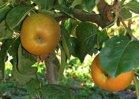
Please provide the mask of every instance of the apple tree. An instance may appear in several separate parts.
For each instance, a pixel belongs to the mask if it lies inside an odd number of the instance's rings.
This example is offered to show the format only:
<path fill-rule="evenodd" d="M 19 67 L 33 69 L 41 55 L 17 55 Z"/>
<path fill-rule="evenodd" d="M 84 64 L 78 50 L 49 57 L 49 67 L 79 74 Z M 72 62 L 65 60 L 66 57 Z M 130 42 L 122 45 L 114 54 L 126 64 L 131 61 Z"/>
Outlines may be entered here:
<path fill-rule="evenodd" d="M 95 99 L 96 97 L 100 97 L 100 99 L 104 99 L 103 94 L 99 94 L 95 91 L 88 92 L 88 94 L 84 96 L 80 95 L 83 91 L 69 86 L 63 85 L 60 82 L 64 77 L 63 73 L 71 56 L 77 57 L 82 63 L 87 55 L 96 55 L 98 52 L 100 55 L 100 62 L 104 70 L 109 76 L 116 77 L 122 73 L 129 71 L 134 71 L 135 73 L 134 83 L 136 87 L 137 96 L 139 99 L 139 94 L 138 90 L 139 86 L 138 76 L 139 58 L 139 38 L 137 35 L 138 30 L 135 26 L 139 26 L 139 21 L 137 20 L 139 16 L 139 2 L 136 0 L 0 0 L 0 95 L 8 91 L 12 92 L 16 89 L 22 89 L 22 95 L 26 94 L 28 95 L 27 99 Z M 22 27 L 24 21 L 27 17 L 37 13 L 41 13 L 48 14 L 55 19 L 58 23 L 60 27 L 60 38 L 59 42 L 55 48 L 51 51 L 47 57 L 41 57 L 32 54 L 24 48 L 21 42 L 20 36 Z M 6 66 L 5 62 L 9 60 L 12 65 L 12 69 L 11 74 L 9 78 L 6 77 L 6 73 L 5 70 Z M 41 65 L 44 65 L 43 78 L 39 77 L 38 72 Z M 108 93 L 103 91 L 101 92 L 106 94 Z M 8 89 L 12 87 L 14 89 Z"/>

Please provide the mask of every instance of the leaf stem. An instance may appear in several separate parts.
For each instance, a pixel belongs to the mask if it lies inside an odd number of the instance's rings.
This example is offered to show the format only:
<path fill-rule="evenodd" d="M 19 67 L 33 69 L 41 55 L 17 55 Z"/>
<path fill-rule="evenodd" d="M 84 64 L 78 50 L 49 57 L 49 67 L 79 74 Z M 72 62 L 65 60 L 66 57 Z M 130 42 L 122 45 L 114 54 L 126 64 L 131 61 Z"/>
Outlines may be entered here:
<path fill-rule="evenodd" d="M 61 61 L 59 73 L 59 80 L 62 78 L 64 70 L 66 63 L 67 58 L 64 50 L 62 45 L 60 43 L 59 46 L 61 50 Z"/>
<path fill-rule="evenodd" d="M 134 81 L 136 90 L 137 99 L 139 99 L 139 79 L 136 77 L 138 76 L 134 77 Z"/>

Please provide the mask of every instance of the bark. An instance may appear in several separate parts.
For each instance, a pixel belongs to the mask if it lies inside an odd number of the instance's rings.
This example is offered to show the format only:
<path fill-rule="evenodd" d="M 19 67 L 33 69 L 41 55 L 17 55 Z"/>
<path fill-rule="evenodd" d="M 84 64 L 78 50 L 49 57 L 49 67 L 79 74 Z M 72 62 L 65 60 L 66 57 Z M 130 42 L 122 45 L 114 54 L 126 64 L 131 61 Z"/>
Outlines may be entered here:
<path fill-rule="evenodd" d="M 46 70 L 46 77 L 49 84 L 58 84 L 58 77 L 59 67 L 59 63 L 57 59 L 54 55 L 51 54 L 49 58 L 48 58 L 46 62 L 45 60 Z"/>
<path fill-rule="evenodd" d="M 100 1 L 97 6 L 98 8 L 99 14 L 96 14 L 96 13 L 92 11 L 91 13 L 83 11 L 84 10 L 76 9 L 72 9 L 72 13 L 71 13 L 73 16 L 75 18 L 82 21 L 89 21 L 95 23 L 99 26 L 103 28 L 107 26 L 113 22 L 114 21 L 114 17 L 112 13 L 115 9 L 115 7 L 119 9 L 117 10 L 120 10 L 120 7 L 117 5 L 119 5 L 119 1 L 117 0 L 114 1 L 113 5 L 109 5 L 104 1 L 106 0 L 100 0 Z M 65 15 L 58 16 L 60 17 L 56 17 L 56 20 L 59 21 L 64 20 L 68 18 L 70 18 L 70 16 L 63 14 Z"/>

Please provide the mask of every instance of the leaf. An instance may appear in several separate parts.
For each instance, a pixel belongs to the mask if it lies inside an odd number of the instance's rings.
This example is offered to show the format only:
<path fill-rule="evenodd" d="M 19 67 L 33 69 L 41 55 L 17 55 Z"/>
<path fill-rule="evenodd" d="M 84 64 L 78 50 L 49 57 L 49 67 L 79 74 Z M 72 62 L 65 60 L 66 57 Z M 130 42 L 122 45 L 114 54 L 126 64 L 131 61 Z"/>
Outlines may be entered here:
<path fill-rule="evenodd" d="M 69 4 L 68 5 L 68 1 L 64 0 L 58 0 L 58 4 L 57 9 L 66 14 L 70 16 L 73 16 L 71 15 L 72 11 L 72 10 Z"/>
<path fill-rule="evenodd" d="M 0 83 L 0 92 L 5 91 L 7 91 L 13 87 L 14 87 L 14 84 L 9 82 L 5 83 Z"/>
<path fill-rule="evenodd" d="M 74 0 L 72 4 L 71 3 L 71 7 L 79 6 L 85 10 L 89 11 L 90 13 L 92 11 L 94 7 L 98 4 L 99 0 Z"/>
<path fill-rule="evenodd" d="M 4 2 L 1 0 L 0 1 L 0 8 L 2 6 Z"/>
<path fill-rule="evenodd" d="M 63 48 L 67 57 L 70 58 L 71 54 L 75 54 L 75 41 L 74 43 L 75 38 L 74 37 L 70 37 L 71 27 L 72 26 L 68 26 L 71 24 L 66 24 L 66 20 L 65 22 L 62 22 L 61 27 L 61 32 L 62 36 L 61 34 L 62 44 Z"/>
<path fill-rule="evenodd" d="M 139 81 L 138 77 L 135 77 L 134 80 L 136 90 L 137 98 L 139 94 L 139 89 L 138 91 L 139 87 Z"/>
<path fill-rule="evenodd" d="M 51 10 L 53 8 L 54 0 L 31 0 L 38 5 L 40 9 Z"/>
<path fill-rule="evenodd" d="M 61 5 L 65 6 L 66 4 L 66 0 L 58 0 L 59 5 Z"/>
<path fill-rule="evenodd" d="M 101 49 L 104 42 L 109 39 L 109 38 L 106 31 L 101 31 L 103 32 L 98 32 L 97 35 L 97 48 L 100 49 Z"/>
<path fill-rule="evenodd" d="M 76 47 L 78 56 L 81 60 L 83 60 L 86 54 L 90 54 L 90 55 L 94 53 L 95 51 L 94 47 L 96 43 L 97 35 L 97 33 L 102 32 L 98 30 L 98 27 L 93 24 L 92 24 L 88 22 L 81 22 L 77 28 L 76 30 L 77 42 L 77 49 Z"/>
<path fill-rule="evenodd" d="M 30 80 L 33 76 L 34 75 L 30 75 L 26 76 L 19 72 L 17 65 L 18 67 L 18 60 L 19 62 L 18 58 L 19 60 L 18 55 L 18 50 L 20 42 L 20 39 L 18 38 L 14 38 L 14 39 L 13 43 L 8 43 L 12 45 L 11 46 L 9 50 L 8 49 L 8 53 L 14 58 L 9 61 L 12 63 L 13 67 L 12 73 L 13 77 L 12 75 L 13 79 L 16 79 L 14 80 L 20 84 L 26 84 L 26 82 L 30 81 Z"/>
<path fill-rule="evenodd" d="M 83 88 L 77 87 L 77 89 L 73 89 L 73 92 L 75 93 L 73 93 L 75 97 L 75 99 L 91 99 L 89 97 L 91 93 L 91 91 L 86 88 Z M 94 97 L 93 99 L 95 99 Z M 73 99 L 74 99 L 74 98 L 73 97 Z"/>
<path fill-rule="evenodd" d="M 20 5 L 15 7 L 9 11 L 6 17 L 6 22 L 10 29 L 13 30 L 18 26 L 19 26 L 19 25 L 23 20 L 26 16 L 33 8 L 31 5 Z"/>
<path fill-rule="evenodd" d="M 138 2 L 135 0 L 131 0 L 130 2 L 125 5 L 125 7 L 135 13 L 139 14 L 139 2 Z"/>
<path fill-rule="evenodd" d="M 78 24 L 79 23 L 75 20 L 70 18 L 68 19 L 63 22 L 63 26 L 69 34 L 74 34 L 71 32 L 74 32 L 76 27 Z"/>
<path fill-rule="evenodd" d="M 0 6 L 0 23 L 5 19 L 7 12 L 12 8 L 7 4 L 3 6 Z"/>
<path fill-rule="evenodd" d="M 90 12 L 92 11 L 94 7 L 98 4 L 99 0 L 83 0 L 83 1 L 82 5 L 84 9 Z"/>
<path fill-rule="evenodd" d="M 14 41 L 14 39 L 7 39 L 3 41 L 2 44 L 0 51 L 0 71 L 2 71 L 2 74 L 4 78 L 5 63 L 5 62 L 7 59 L 6 60 L 7 56 L 7 53 L 11 46 Z"/>
<path fill-rule="evenodd" d="M 25 87 L 28 91 L 29 94 L 31 98 L 35 98 L 36 94 L 37 96 L 38 94 L 40 90 L 39 91 L 40 86 L 40 82 L 36 79 L 31 79 L 25 86 Z"/>
<path fill-rule="evenodd" d="M 32 76 L 31 75 L 27 76 L 24 75 L 19 72 L 17 66 L 13 66 L 12 75 L 14 76 L 12 76 L 15 81 L 22 85 L 24 85 L 31 80 Z"/>
<path fill-rule="evenodd" d="M 32 67 L 33 63 L 34 65 L 36 61 L 34 57 L 22 48 L 21 45 L 20 45 L 18 49 L 18 69 L 22 74 L 27 76 L 32 75 L 33 77 L 33 73 L 34 75 L 37 71 L 37 68 L 36 67 Z"/>
<path fill-rule="evenodd" d="M 18 62 L 18 50 L 20 42 L 20 38 L 18 37 L 19 38 L 15 38 L 15 40 L 11 46 L 8 52 L 10 55 L 11 57 L 12 55 L 12 59 L 9 61 L 11 62 L 13 66 L 17 66 Z"/>
<path fill-rule="evenodd" d="M 77 5 L 78 5 L 82 4 L 83 0 L 74 0 L 71 5 L 72 8 L 73 6 L 73 8 Z"/>
<path fill-rule="evenodd" d="M 23 85 L 30 81 L 32 78 L 36 78 L 35 74 L 37 70 L 35 67 L 31 67 L 35 62 L 36 61 L 32 59 L 30 55 L 30 58 L 25 51 L 25 50 L 22 49 L 21 45 L 19 45 L 18 49 L 18 53 L 12 53 L 12 55 L 16 57 L 13 58 L 18 58 L 18 64 L 16 63 L 17 61 L 13 61 L 12 59 L 13 67 L 13 72 L 12 70 L 13 77 L 19 84 L 23 84 Z M 15 46 L 16 51 L 17 50 L 17 46 Z M 16 56 L 17 54 L 18 56 L 18 57 Z M 14 47 L 13 48 L 14 50 Z"/>
<path fill-rule="evenodd" d="M 49 99 L 51 96 L 51 99 L 72 99 L 71 93 L 70 89 L 60 85 L 55 85 L 49 84 L 47 85 L 42 87 L 42 95 L 47 99 Z"/>
<path fill-rule="evenodd" d="M 6 25 L 5 21 L 4 21 L 0 23 L 0 41 L 3 41 L 4 39 L 8 39 L 12 37 L 13 35 L 13 31 L 10 30 Z"/>
<path fill-rule="evenodd" d="M 127 19 L 132 17 L 132 13 L 128 10 L 130 9 L 122 8 L 120 12 L 120 16 L 124 19 Z"/>
<path fill-rule="evenodd" d="M 76 49 L 76 45 L 77 39 L 74 37 L 70 37 L 70 42 L 68 43 L 71 43 L 67 46 L 70 46 L 69 49 L 71 55 L 77 56 Z"/>
<path fill-rule="evenodd" d="M 122 6 L 124 4 L 126 0 L 121 0 L 120 4 L 121 3 Z"/>
<path fill-rule="evenodd" d="M 105 72 L 114 77 L 120 74 L 121 73 L 129 71 L 135 69 L 133 68 L 137 68 L 139 65 L 139 41 L 132 41 L 127 38 L 128 37 L 121 36 L 119 37 L 114 37 L 110 39 L 105 43 L 105 47 L 101 50 L 100 57 L 100 63 L 102 64 L 102 68 L 103 67 Z"/>
<path fill-rule="evenodd" d="M 101 95 L 100 94 L 92 93 L 94 94 L 90 95 L 89 99 L 103 99 Z"/>

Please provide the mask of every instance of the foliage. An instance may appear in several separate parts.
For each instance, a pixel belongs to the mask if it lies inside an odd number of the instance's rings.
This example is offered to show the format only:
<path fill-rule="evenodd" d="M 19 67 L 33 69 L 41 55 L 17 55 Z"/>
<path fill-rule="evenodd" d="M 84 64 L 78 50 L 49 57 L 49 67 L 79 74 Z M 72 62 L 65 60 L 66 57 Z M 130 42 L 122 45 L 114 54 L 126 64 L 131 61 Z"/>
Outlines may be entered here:
<path fill-rule="evenodd" d="M 93 99 L 97 98 L 104 99 L 110 97 L 111 93 L 101 90 L 93 86 L 90 76 L 89 71 L 89 66 L 92 61 L 94 56 L 95 55 L 100 52 L 101 63 L 106 73 L 113 77 L 118 75 L 124 72 L 131 70 L 137 71 L 139 67 L 138 65 L 139 63 L 139 42 L 135 32 L 139 30 L 134 28 L 139 25 L 134 23 L 133 21 L 138 22 L 137 19 L 139 12 L 139 2 L 136 0 L 106 0 L 108 3 L 105 2 L 105 0 L 0 0 L 0 95 L 9 94 L 9 96 L 16 94 L 21 95 L 25 99 L 36 98 L 43 99 L 47 97 L 51 97 L 51 99 L 58 99 L 62 97 L 63 99 L 69 97 L 69 99 Z M 51 59 L 49 57 L 42 62 L 38 61 L 38 57 L 33 55 L 32 55 L 23 48 L 20 41 L 20 32 L 22 23 L 27 16 L 39 12 L 48 13 L 52 15 L 59 23 L 61 27 L 61 38 L 57 48 L 55 48 L 53 52 L 55 57 Z M 47 74 L 46 71 L 49 66 L 45 66 L 45 62 L 49 60 L 55 60 L 53 62 L 56 66 L 57 78 L 59 85 L 48 84 Z M 77 70 L 85 65 L 82 65 L 89 60 L 85 60 L 85 58 L 88 55 L 93 56 L 90 59 L 90 63 L 86 65 L 88 71 L 84 73 L 80 70 L 84 69 Z M 82 83 L 77 83 L 78 87 L 74 89 L 70 83 L 71 79 L 77 80 Z M 6 65 L 4 63 L 8 61 L 11 65 L 10 77 L 7 69 L 5 72 Z M 86 79 L 89 84 L 85 83 L 85 87 L 81 88 L 80 84 L 81 85 Z M 68 69 L 72 71 L 68 76 Z M 75 59 L 71 60 L 71 57 L 76 57 Z M 60 66 L 56 65 L 60 63 Z M 9 61 L 9 56 L 11 58 Z M 78 79 L 77 74 L 79 77 Z"/>

